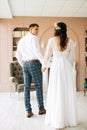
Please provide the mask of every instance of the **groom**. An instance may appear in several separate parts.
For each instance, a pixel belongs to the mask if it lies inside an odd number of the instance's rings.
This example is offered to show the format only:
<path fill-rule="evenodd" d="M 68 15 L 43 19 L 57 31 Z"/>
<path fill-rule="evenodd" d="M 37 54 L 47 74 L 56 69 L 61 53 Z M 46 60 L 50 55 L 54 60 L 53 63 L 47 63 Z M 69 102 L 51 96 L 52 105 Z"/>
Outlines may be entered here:
<path fill-rule="evenodd" d="M 24 92 L 25 106 L 27 114 L 27 116 L 28 118 L 32 116 L 33 116 L 32 107 L 31 108 L 30 97 L 30 89 L 32 78 L 33 80 L 35 85 L 37 98 L 39 111 L 38 113 L 39 115 L 47 113 L 46 112 L 46 111 L 44 107 L 43 98 L 42 80 L 42 78 L 41 65 L 43 57 L 40 51 L 39 42 L 37 36 L 39 32 L 39 25 L 35 23 L 33 23 L 29 25 L 29 30 L 28 34 L 21 39 L 18 44 L 16 55 L 16 57 L 20 65 L 22 66 L 24 78 Z"/>

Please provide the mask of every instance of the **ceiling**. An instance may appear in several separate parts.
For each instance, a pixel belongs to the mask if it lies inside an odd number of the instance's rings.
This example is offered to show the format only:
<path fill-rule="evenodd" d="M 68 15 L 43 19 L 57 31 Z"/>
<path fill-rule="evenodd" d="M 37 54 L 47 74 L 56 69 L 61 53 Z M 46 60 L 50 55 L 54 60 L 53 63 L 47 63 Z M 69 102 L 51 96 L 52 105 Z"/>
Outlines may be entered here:
<path fill-rule="evenodd" d="M 48 17 L 87 17 L 87 0 L 0 0 L 0 19 L 3 18 L 13 18 L 15 16 L 36 16 L 45 17 L 43 16 Z"/>

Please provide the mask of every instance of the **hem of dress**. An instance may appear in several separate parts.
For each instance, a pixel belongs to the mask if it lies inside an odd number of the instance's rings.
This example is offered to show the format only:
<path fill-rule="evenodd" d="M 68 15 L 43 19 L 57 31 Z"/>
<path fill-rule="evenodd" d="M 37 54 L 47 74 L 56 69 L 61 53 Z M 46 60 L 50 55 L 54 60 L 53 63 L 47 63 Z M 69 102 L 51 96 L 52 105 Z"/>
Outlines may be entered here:
<path fill-rule="evenodd" d="M 49 123 L 44 123 L 47 125 L 56 129 L 63 129 L 69 127 L 76 127 L 77 125 L 78 124 L 72 125 L 67 125 L 63 127 L 57 127 L 56 125 Z"/>

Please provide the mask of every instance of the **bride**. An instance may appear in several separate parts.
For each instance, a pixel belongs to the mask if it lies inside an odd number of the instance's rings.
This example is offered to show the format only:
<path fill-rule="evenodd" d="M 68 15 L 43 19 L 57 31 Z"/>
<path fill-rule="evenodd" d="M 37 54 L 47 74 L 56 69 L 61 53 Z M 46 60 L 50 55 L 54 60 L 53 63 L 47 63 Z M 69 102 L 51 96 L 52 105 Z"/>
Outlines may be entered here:
<path fill-rule="evenodd" d="M 70 126 L 75 126 L 77 125 L 76 106 L 76 77 L 75 72 L 76 74 L 75 65 L 75 48 L 76 44 L 70 39 L 68 38 L 67 33 L 67 27 L 65 23 L 64 22 L 54 23 L 54 37 L 50 38 L 48 42 L 44 58 L 42 66 L 42 72 L 44 72 L 49 64 L 51 55 L 53 55 L 52 63 L 50 69 L 49 83 L 47 97 L 47 106 L 45 121 L 46 124 L 58 129 L 61 129 Z"/>

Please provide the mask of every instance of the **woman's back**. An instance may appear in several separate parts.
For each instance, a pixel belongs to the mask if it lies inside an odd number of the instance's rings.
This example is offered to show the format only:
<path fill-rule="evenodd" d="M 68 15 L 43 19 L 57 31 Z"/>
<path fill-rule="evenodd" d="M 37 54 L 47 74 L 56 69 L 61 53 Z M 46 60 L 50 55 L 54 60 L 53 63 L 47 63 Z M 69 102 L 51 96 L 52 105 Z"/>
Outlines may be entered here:
<path fill-rule="evenodd" d="M 57 40 L 56 42 L 55 37 L 53 37 L 49 39 L 49 46 L 50 46 L 52 50 L 51 49 L 53 56 L 53 58 L 55 58 L 59 59 L 61 57 L 62 58 L 63 57 L 68 59 L 69 61 L 71 56 L 72 58 L 72 56 L 74 52 L 73 51 L 71 55 L 70 53 L 71 51 L 75 45 L 75 44 L 70 38 L 68 41 L 66 48 L 61 51 L 60 48 L 60 46 L 57 46 Z M 70 58 L 69 56 L 70 54 Z"/>

